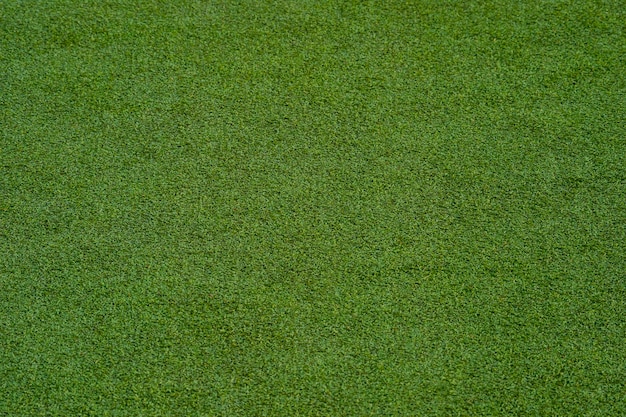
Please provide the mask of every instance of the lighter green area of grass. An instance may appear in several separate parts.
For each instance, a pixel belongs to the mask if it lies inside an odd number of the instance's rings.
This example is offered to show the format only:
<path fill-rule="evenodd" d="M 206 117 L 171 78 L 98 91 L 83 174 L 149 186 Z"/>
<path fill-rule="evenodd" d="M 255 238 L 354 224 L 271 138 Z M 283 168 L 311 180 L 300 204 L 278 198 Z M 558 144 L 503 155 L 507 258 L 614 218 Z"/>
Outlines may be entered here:
<path fill-rule="evenodd" d="M 626 7 L 625 1 L 521 1 L 129 1 L 0 1 L 0 416 L 141 416 L 579 415 L 616 416 L 626 414 Z"/>

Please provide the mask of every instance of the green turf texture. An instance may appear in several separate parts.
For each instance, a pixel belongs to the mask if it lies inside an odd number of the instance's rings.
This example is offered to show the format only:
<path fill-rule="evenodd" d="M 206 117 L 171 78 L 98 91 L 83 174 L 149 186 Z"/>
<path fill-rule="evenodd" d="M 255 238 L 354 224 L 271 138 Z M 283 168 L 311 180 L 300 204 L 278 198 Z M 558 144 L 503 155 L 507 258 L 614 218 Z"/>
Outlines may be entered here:
<path fill-rule="evenodd" d="M 626 2 L 617 0 L 525 1 L 307 1 L 5 0 L 0 7 L 0 416 L 398 416 L 439 415 L 626 416 Z"/>

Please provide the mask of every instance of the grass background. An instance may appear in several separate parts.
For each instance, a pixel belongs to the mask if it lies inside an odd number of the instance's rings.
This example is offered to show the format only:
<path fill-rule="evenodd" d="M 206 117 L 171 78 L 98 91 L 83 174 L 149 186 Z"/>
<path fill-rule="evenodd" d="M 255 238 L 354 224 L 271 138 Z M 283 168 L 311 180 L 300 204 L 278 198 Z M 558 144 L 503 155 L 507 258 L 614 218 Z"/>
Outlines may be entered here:
<path fill-rule="evenodd" d="M 306 1 L 9 0 L 0 2 L 0 415 L 195 416 L 318 415 L 626 415 L 626 2 L 617 0 L 543 1 Z"/>

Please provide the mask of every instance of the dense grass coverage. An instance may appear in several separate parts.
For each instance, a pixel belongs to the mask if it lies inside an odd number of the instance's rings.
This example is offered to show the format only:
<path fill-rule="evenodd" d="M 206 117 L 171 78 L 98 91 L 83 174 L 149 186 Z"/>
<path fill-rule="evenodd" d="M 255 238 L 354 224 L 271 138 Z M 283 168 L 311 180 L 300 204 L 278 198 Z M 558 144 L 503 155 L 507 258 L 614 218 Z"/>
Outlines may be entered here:
<path fill-rule="evenodd" d="M 76 0 L 0 1 L 0 416 L 141 416 L 582 415 L 626 415 L 626 2 L 618 0 L 370 1 Z"/>

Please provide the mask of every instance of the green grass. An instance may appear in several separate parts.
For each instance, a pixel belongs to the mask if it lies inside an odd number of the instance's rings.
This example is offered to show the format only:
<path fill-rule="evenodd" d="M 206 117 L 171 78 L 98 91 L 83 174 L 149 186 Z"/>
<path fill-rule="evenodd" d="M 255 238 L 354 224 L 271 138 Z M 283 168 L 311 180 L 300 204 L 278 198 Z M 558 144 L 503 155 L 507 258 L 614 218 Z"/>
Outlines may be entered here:
<path fill-rule="evenodd" d="M 5 0 L 0 7 L 0 416 L 272 416 L 451 415 L 626 416 L 626 3 L 620 0 L 522 1 L 309 1 Z"/>

